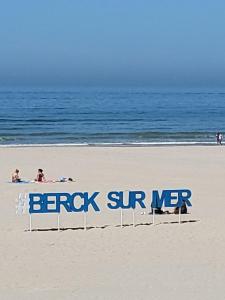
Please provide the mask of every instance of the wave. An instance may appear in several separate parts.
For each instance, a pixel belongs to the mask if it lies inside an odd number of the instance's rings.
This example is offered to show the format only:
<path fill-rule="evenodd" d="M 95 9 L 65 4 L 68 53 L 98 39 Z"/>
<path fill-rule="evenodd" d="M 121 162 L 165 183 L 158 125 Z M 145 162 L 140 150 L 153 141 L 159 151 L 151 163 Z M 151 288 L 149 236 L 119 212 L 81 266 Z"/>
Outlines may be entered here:
<path fill-rule="evenodd" d="M 10 142 L 8 141 L 14 141 L 15 139 L 7 136 L 3 137 L 5 136 L 0 136 L 0 143 L 3 142 L 8 142 L 6 141 Z"/>
<path fill-rule="evenodd" d="M 204 141 L 202 142 L 143 142 L 137 143 L 133 142 L 121 143 L 90 143 L 43 143 L 37 144 L 39 143 L 31 144 L 33 143 L 28 144 L 24 143 L 25 144 L 0 144 L 0 148 L 6 148 L 35 147 L 142 147 L 173 146 L 218 146 L 213 142 Z"/>
<path fill-rule="evenodd" d="M 198 131 L 192 132 L 175 132 L 151 131 L 129 132 L 71 132 L 65 131 L 56 131 L 22 132 L 4 132 L 0 133 L 0 144 L 12 144 L 13 141 L 16 144 L 25 143 L 23 144 L 52 143 L 50 144 L 66 143 L 73 144 L 71 143 L 86 144 L 110 143 L 135 144 L 154 144 L 158 143 L 160 144 L 167 143 L 165 144 L 190 143 L 213 143 L 215 140 L 215 132 L 202 132 Z"/>
<path fill-rule="evenodd" d="M 145 132 L 100 132 L 86 133 L 82 132 L 76 133 L 65 133 L 67 132 L 62 133 L 58 132 L 57 134 L 59 138 L 68 139 L 75 139 L 84 138 L 88 140 L 98 139 L 99 140 L 111 140 L 111 139 L 124 142 L 123 140 L 135 142 L 133 141 L 141 142 L 139 141 L 146 142 L 171 141 L 176 141 L 183 140 L 188 141 L 192 140 L 193 142 L 198 140 L 199 141 L 203 140 L 207 141 L 214 140 L 215 136 L 215 132 L 156 132 L 149 132 L 143 131 Z M 44 136 L 48 136 L 50 133 L 43 133 Z M 54 135 L 53 133 L 50 135 Z"/>

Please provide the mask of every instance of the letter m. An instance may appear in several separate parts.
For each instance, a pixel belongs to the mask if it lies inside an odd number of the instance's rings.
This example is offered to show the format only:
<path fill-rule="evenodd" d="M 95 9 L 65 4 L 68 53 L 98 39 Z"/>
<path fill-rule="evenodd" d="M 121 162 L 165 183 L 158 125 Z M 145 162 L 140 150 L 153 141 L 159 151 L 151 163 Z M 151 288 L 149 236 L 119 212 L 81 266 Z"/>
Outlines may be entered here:
<path fill-rule="evenodd" d="M 165 190 L 162 191 L 161 198 L 158 191 L 156 190 L 155 189 L 152 193 L 152 200 L 151 207 L 154 208 L 161 208 L 167 196 L 167 191 Z"/>

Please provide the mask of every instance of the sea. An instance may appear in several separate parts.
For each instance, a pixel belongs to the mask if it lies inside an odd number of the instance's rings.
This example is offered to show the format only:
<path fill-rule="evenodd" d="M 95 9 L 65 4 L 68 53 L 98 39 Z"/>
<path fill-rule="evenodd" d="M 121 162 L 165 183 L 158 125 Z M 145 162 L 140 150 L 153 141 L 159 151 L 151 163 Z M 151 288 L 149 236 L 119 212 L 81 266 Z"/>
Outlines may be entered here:
<path fill-rule="evenodd" d="M 215 138 L 216 132 L 225 133 L 225 90 L 183 89 L 163 89 L 118 87 L 108 88 L 92 87 L 70 88 L 0 88 L 0 146 L 41 145 L 93 145 L 97 146 L 130 145 L 140 146 L 157 145 L 179 145 L 188 144 L 192 145 L 207 144 L 215 144 Z"/>

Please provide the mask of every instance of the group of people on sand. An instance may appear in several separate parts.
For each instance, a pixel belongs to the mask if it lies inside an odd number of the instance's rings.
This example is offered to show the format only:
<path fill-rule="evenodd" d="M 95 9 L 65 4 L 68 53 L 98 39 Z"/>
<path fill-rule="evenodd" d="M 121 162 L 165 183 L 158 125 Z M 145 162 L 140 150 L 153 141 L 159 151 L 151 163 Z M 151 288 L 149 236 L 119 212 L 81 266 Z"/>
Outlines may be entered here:
<path fill-rule="evenodd" d="M 163 208 L 159 207 L 155 208 L 154 211 L 155 214 L 177 214 L 182 213 L 180 214 L 185 214 L 189 213 L 187 211 L 187 207 L 185 202 L 184 200 L 181 207 L 175 207 L 173 212 L 165 211 L 161 209 Z M 151 214 L 153 214 L 153 207 L 152 210 Z"/>
<path fill-rule="evenodd" d="M 39 168 L 35 179 L 32 181 L 31 182 L 62 182 L 73 181 L 73 179 L 71 178 L 62 177 L 58 180 L 52 181 L 54 180 L 46 180 L 45 176 L 43 172 L 43 169 Z M 20 177 L 19 173 L 19 169 L 17 169 L 13 172 L 12 177 L 12 182 L 15 183 L 23 182 L 23 181 Z"/>
<path fill-rule="evenodd" d="M 34 180 L 34 181 L 41 182 L 46 182 L 46 180 L 42 169 L 38 169 L 37 175 L 35 179 Z M 12 177 L 12 182 L 15 183 L 22 182 L 22 178 L 21 180 L 19 173 L 19 169 L 17 169 L 13 172 Z"/>

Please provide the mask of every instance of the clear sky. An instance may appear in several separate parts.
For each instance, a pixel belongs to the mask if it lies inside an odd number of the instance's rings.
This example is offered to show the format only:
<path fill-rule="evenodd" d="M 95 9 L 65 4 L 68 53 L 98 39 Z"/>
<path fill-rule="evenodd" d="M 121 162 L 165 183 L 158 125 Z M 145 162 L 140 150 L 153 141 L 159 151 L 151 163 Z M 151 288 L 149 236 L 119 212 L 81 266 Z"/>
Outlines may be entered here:
<path fill-rule="evenodd" d="M 225 0 L 208 0 L 0 0 L 0 85 L 79 85 L 138 85 L 161 86 L 218 86 L 225 87 Z"/>

